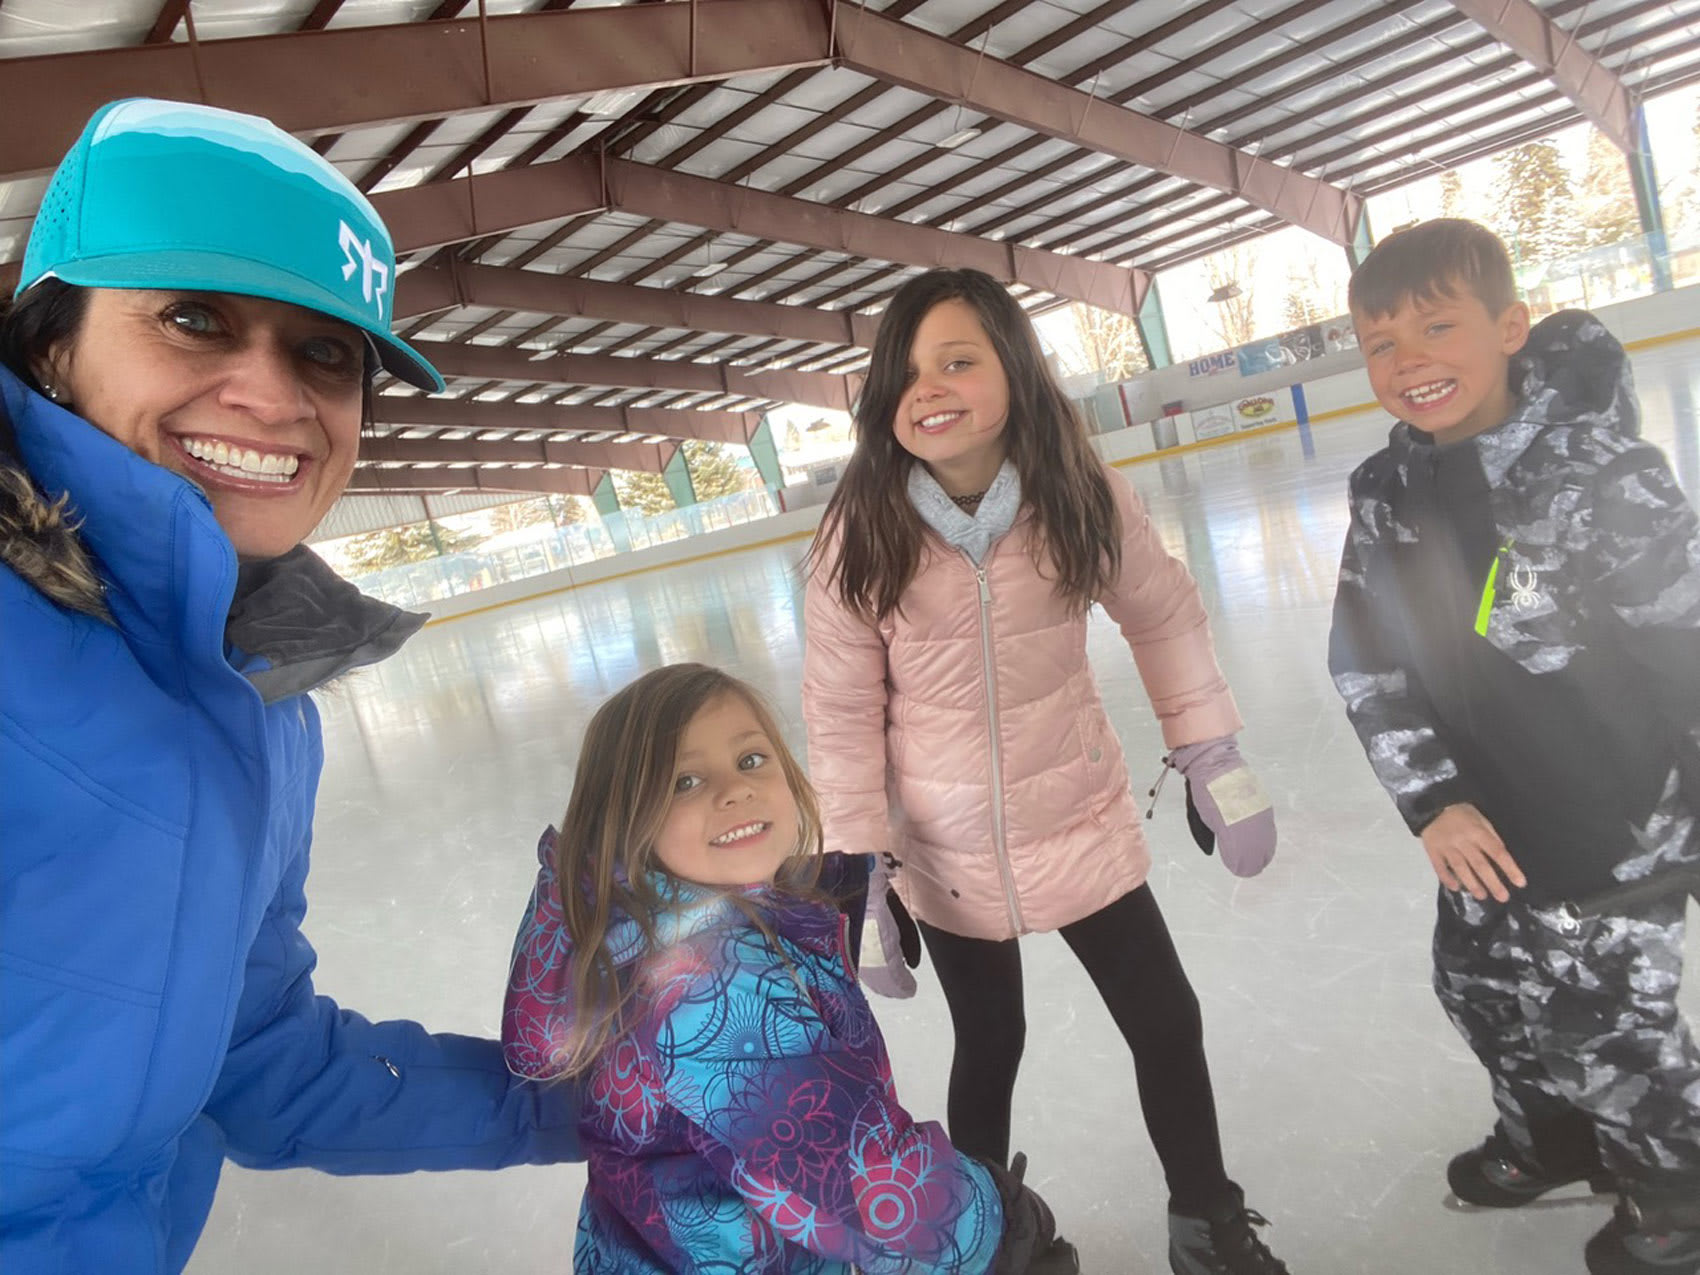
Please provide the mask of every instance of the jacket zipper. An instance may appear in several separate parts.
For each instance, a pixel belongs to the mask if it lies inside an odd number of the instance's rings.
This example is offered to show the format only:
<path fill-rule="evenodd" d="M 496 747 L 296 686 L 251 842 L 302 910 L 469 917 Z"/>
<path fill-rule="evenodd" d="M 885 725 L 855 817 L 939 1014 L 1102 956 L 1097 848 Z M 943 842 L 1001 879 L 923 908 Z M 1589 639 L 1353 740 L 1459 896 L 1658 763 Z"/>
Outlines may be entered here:
<path fill-rule="evenodd" d="M 1007 850 L 1001 775 L 1000 727 L 997 706 L 997 693 L 993 655 L 990 611 L 992 598 L 985 566 L 973 562 L 964 551 L 964 556 L 974 568 L 979 587 L 983 669 L 990 743 L 990 772 L 992 803 L 991 813 L 995 852 L 1009 916 L 1016 937 L 1022 933 L 1023 926 Z"/>

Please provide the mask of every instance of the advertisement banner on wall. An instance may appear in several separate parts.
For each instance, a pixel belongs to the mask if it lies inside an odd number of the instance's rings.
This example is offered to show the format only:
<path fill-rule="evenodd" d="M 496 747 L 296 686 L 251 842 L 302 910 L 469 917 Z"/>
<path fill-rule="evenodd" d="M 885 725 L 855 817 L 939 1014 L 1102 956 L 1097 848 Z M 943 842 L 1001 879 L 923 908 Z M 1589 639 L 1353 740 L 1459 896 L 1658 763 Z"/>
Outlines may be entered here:
<path fill-rule="evenodd" d="M 1271 338 L 1256 341 L 1239 347 L 1234 351 L 1241 376 L 1248 377 L 1277 369 L 1285 365 L 1285 356 L 1278 339 Z"/>
<path fill-rule="evenodd" d="M 1189 377 L 1209 377 L 1237 371 L 1240 365 L 1234 351 L 1221 351 L 1191 361 L 1187 364 Z"/>
<path fill-rule="evenodd" d="M 1359 348 L 1354 327 L 1349 317 L 1341 317 L 1328 321 L 1321 326 L 1324 348 L 1330 353 L 1352 350 Z"/>
<path fill-rule="evenodd" d="M 1237 399 L 1230 407 L 1235 428 L 1242 430 L 1256 429 L 1279 424 L 1291 424 L 1297 421 L 1291 390 L 1285 387 L 1250 395 Z"/>
<path fill-rule="evenodd" d="M 1230 403 L 1195 410 L 1192 415 L 1195 438 L 1201 441 L 1234 433 L 1237 427 L 1234 406 Z"/>
<path fill-rule="evenodd" d="M 1324 353 L 1324 340 L 1321 326 L 1315 324 L 1280 335 L 1277 339 L 1289 366 L 1307 361 Z"/>

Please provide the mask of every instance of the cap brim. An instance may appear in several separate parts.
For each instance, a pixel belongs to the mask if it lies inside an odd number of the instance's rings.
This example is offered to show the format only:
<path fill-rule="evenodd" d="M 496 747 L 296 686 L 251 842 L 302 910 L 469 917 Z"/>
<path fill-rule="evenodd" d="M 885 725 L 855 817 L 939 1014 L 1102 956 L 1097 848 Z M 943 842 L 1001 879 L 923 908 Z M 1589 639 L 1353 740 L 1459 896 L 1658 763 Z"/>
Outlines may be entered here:
<path fill-rule="evenodd" d="M 85 287 L 174 289 L 253 296 L 300 306 L 360 329 L 371 338 L 384 369 L 404 382 L 426 391 L 441 392 L 447 384 L 433 365 L 376 319 L 351 308 L 345 299 L 304 278 L 271 264 L 214 252 L 165 250 L 117 254 L 78 261 L 54 268 L 50 275 L 67 283 Z"/>

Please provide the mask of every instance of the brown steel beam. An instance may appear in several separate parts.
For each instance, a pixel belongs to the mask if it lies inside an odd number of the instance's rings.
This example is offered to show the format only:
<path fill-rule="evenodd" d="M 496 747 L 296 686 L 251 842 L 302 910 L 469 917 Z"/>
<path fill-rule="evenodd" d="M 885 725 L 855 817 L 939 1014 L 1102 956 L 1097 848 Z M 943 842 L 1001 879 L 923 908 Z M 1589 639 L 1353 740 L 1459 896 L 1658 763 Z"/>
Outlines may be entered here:
<path fill-rule="evenodd" d="M 156 45 L 169 42 L 188 7 L 189 0 L 164 0 L 149 32 L 144 38 L 143 44 Z"/>
<path fill-rule="evenodd" d="M 595 158 L 579 156 L 520 168 L 513 167 L 475 176 L 435 181 L 374 195 L 371 200 L 391 232 L 398 255 L 453 244 L 484 235 L 503 234 L 537 223 L 605 210 L 601 176 Z"/>
<path fill-rule="evenodd" d="M 1581 113 L 1627 155 L 1636 151 L 1633 96 L 1618 76 L 1582 45 L 1575 33 L 1560 26 L 1528 0 L 1451 0 L 1452 5 L 1550 79 Z"/>
<path fill-rule="evenodd" d="M 1454 166 L 1552 132 L 1571 122 L 1574 107 L 1549 84 L 1540 97 L 1517 100 L 1482 117 L 1468 113 L 1501 103 L 1509 91 L 1543 82 L 1538 73 L 1531 72 L 1512 80 L 1495 83 L 1490 90 L 1448 105 L 1437 137 L 1419 137 L 1410 122 L 1395 123 L 1375 132 L 1350 138 L 1346 143 L 1324 153 L 1303 153 L 1300 163 L 1330 170 L 1357 183 L 1367 169 L 1385 161 L 1385 156 L 1373 153 L 1379 145 L 1402 143 L 1406 152 L 1418 151 L 1423 171 Z M 1436 149 L 1463 127 L 1475 131 L 1510 120 L 1532 110 L 1544 115 L 1538 126 L 1522 126 L 1448 152 Z M 1632 52 L 1642 41 L 1682 32 L 1686 19 L 1678 17 L 1610 43 L 1603 51 L 1608 55 Z M 1436 95 L 1467 85 L 1511 64 L 1511 58 L 1473 68 L 1431 88 Z M 1147 211 L 1142 208 L 1120 213 L 1066 241 L 1075 251 L 1083 251 L 1094 236 L 1109 232 L 1113 226 Z M 1201 248 L 1185 248 L 1154 261 L 1142 257 L 1154 269 L 1166 268 L 1214 250 L 1208 245 Z M 1092 244 L 1092 250 L 1115 259 L 1139 241 L 1139 235 Z M 1366 194 L 1392 188 L 1412 178 L 1408 171 L 1366 183 Z M 1139 246 L 1146 250 L 1196 234 L 1209 226 L 1192 228 Z M 1309 137 L 1282 148 L 1278 153 L 1302 152 L 1333 137 Z M 1378 93 L 1357 114 L 1366 119 L 1375 116 Z M 1214 200 L 1189 210 L 1195 212 L 1223 201 Z M 1275 227 L 1258 222 L 1258 234 Z M 1229 210 L 1219 221 L 1231 220 L 1237 210 Z"/>
<path fill-rule="evenodd" d="M 311 134 L 381 123 L 415 121 L 621 89 L 710 81 L 828 63 L 829 16 L 824 6 L 788 0 L 698 0 L 689 4 L 641 4 L 497 16 L 484 22 L 460 20 L 300 32 L 186 45 L 160 44 L 9 59 L 6 65 L 7 97 L 32 104 L 32 110 L 0 112 L 0 179 L 42 171 L 55 165 L 95 108 L 117 97 L 146 96 L 198 101 L 265 116 L 291 132 Z"/>
<path fill-rule="evenodd" d="M 1015 282 L 1120 313 L 1136 315 L 1150 281 L 1146 275 L 1101 263 L 909 224 L 624 161 L 609 161 L 605 171 L 610 207 L 646 216 L 907 265 L 969 267 L 980 269 L 1005 282 Z"/>
<path fill-rule="evenodd" d="M 1060 84 L 1036 73 L 862 8 L 845 6 L 838 13 L 836 37 L 845 65 L 893 84 L 957 102 L 1031 130 L 1234 195 L 1337 243 L 1349 244 L 1361 212 L 1361 199 L 1346 190 Z"/>
<path fill-rule="evenodd" d="M 838 410 L 849 410 L 852 394 L 844 378 L 785 371 L 750 373 L 729 366 L 596 355 L 560 355 L 534 362 L 528 351 L 500 347 L 421 342 L 414 346 L 446 376 L 637 389 L 667 389 L 730 394 L 751 398 L 792 402 Z"/>
<path fill-rule="evenodd" d="M 551 469 L 543 468 L 517 469 L 492 467 L 411 469 L 381 468 L 362 465 L 356 468 L 347 490 L 353 492 L 478 490 L 532 492 L 587 496 L 593 495 L 603 476 L 603 471 L 574 468 Z"/>
<path fill-rule="evenodd" d="M 480 402 L 430 397 L 377 396 L 375 406 L 376 420 L 382 425 L 457 428 L 492 430 L 574 432 L 615 432 L 746 445 L 761 421 L 761 412 L 733 412 L 659 408 L 599 408 L 550 404 L 525 404 L 512 402 Z"/>
<path fill-rule="evenodd" d="M 605 208 L 640 216 L 911 265 L 975 267 L 997 277 L 1120 313 L 1136 315 L 1150 281 L 1144 273 L 1013 244 L 917 226 L 627 161 L 580 156 L 522 169 L 425 184 L 373 197 L 401 253 Z"/>
<path fill-rule="evenodd" d="M 301 23 L 299 29 L 304 30 L 320 30 L 325 28 L 343 5 L 344 0 L 318 0 L 314 8 Z"/>
<path fill-rule="evenodd" d="M 663 444 L 536 440 L 531 442 L 390 438 L 363 439 L 359 458 L 368 461 L 431 462 L 475 461 L 484 464 L 516 464 L 532 462 L 550 462 L 588 469 L 615 469 L 662 474 L 680 445 L 676 440 Z"/>
<path fill-rule="evenodd" d="M 825 311 L 805 307 L 733 300 L 656 287 L 646 287 L 533 271 L 457 263 L 449 267 L 420 268 L 403 274 L 396 287 L 396 320 L 459 306 L 476 305 L 569 318 L 587 317 L 624 323 L 709 332 L 778 337 L 818 343 L 871 347 L 878 319 L 848 311 Z"/>

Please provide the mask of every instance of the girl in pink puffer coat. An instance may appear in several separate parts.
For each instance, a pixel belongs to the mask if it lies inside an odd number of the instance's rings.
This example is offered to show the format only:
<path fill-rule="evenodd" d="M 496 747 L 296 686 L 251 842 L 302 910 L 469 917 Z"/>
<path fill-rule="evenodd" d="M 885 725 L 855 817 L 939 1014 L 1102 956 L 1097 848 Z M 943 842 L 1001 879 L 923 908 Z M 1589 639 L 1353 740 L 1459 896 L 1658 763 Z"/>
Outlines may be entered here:
<path fill-rule="evenodd" d="M 875 855 L 869 898 L 883 952 L 862 970 L 873 990 L 905 996 L 914 989 L 901 949 L 911 912 L 936 966 L 956 1034 L 947 1110 L 952 1140 L 967 1153 L 1008 1162 L 1013 1090 L 1025 1036 L 1019 935 L 1058 929 L 1090 974 L 1135 1056 L 1140 1102 L 1169 1186 L 1170 1264 L 1178 1275 L 1286 1273 L 1252 1228 L 1263 1223 L 1224 1169 L 1197 1003 L 1146 879 L 1150 861 L 1123 759 L 1086 659 L 1087 610 L 1099 602 L 1126 636 L 1170 749 L 1169 764 L 1185 775 L 1195 834 L 1241 876 L 1259 872 L 1275 851 L 1274 813 L 1234 745 L 1240 718 L 1219 668 L 1195 581 L 1163 547 L 1131 485 L 1101 462 L 1045 362 L 1027 315 L 993 278 L 968 270 L 929 272 L 903 285 L 885 311 L 856 415 L 858 443 L 809 553 L 803 698 L 812 778 L 820 796 L 827 851 Z"/>

